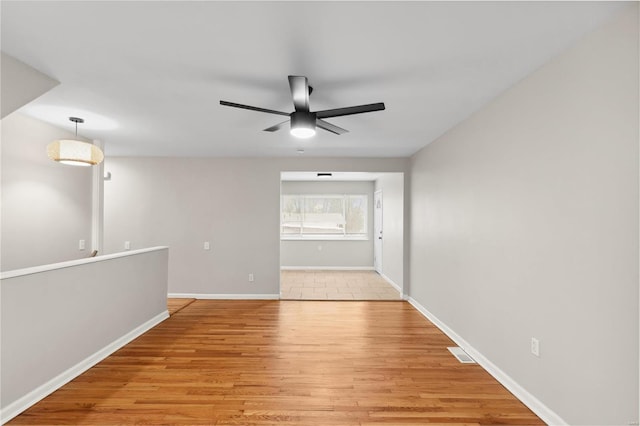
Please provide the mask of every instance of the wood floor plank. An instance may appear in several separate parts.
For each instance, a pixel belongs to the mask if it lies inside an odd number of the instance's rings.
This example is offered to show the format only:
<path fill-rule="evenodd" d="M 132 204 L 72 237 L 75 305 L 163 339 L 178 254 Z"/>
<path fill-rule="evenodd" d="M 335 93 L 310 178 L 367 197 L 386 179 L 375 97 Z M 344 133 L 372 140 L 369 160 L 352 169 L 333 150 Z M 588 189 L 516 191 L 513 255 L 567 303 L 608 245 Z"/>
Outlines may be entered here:
<path fill-rule="evenodd" d="M 196 300 L 192 298 L 168 298 L 167 301 L 168 314 L 172 315 L 178 312 Z"/>
<path fill-rule="evenodd" d="M 478 365 L 459 363 L 445 348 L 454 344 L 406 302 L 219 301 L 197 300 L 182 308 L 179 312 L 12 420 L 9 424 L 78 424 L 95 425 L 118 424 L 301 425 L 418 425 L 433 424 L 486 425 L 491 424 L 534 425 L 545 424 Z"/>

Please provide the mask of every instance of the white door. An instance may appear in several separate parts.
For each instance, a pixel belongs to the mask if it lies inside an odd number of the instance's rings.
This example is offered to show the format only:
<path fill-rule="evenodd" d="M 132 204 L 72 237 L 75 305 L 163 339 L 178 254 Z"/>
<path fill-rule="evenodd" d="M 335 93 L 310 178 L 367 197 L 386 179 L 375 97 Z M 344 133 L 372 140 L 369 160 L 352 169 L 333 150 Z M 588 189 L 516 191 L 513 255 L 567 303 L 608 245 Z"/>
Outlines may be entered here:
<path fill-rule="evenodd" d="M 382 274 L 382 237 L 383 222 L 382 207 L 382 191 L 376 191 L 374 194 L 374 269 L 380 274 Z"/>

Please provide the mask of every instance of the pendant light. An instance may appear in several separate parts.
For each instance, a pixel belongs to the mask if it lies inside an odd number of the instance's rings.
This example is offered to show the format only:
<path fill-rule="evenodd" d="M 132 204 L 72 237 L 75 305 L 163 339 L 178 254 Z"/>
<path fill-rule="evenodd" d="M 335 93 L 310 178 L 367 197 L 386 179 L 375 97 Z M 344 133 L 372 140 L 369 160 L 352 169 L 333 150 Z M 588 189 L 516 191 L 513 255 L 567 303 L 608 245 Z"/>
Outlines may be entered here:
<path fill-rule="evenodd" d="M 50 159 L 65 164 L 79 166 L 89 166 L 96 165 L 102 162 L 104 158 L 104 154 L 99 147 L 90 143 L 72 139 L 64 139 L 54 141 L 47 146 L 47 154 Z M 78 123 L 84 123 L 83 118 L 69 117 L 69 120 L 75 123 L 75 134 L 77 139 L 77 129 Z"/>

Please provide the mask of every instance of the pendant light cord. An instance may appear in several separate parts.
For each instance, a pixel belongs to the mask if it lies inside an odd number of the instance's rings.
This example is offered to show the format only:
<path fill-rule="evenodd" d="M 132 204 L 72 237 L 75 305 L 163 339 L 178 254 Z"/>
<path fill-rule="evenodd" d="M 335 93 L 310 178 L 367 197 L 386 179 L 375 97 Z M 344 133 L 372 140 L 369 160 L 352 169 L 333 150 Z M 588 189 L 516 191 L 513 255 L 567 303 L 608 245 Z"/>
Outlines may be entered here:
<path fill-rule="evenodd" d="M 69 117 L 69 120 L 75 123 L 75 134 L 77 140 L 77 135 L 78 123 L 84 123 L 84 119 L 76 117 Z"/>

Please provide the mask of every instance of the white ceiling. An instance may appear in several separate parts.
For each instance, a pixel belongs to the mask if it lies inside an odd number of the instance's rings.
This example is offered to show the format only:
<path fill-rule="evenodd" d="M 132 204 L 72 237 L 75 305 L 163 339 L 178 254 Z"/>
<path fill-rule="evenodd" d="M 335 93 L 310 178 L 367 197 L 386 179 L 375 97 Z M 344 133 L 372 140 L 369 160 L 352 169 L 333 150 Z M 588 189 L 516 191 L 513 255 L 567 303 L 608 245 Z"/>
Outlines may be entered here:
<path fill-rule="evenodd" d="M 81 116 L 87 121 L 79 129 L 80 135 L 104 141 L 107 155 L 175 156 L 298 156 L 297 149 L 304 149 L 304 156 L 362 156 L 375 157 L 410 156 L 615 14 L 625 4 L 611 2 L 261 2 L 119 1 L 1 1 L 1 50 L 58 80 L 62 83 L 20 111 L 71 130 L 70 116 Z M 288 74 L 307 76 L 314 89 L 311 99 L 312 111 L 385 101 L 387 110 L 326 120 L 351 131 L 341 137 L 321 131 L 310 140 L 297 140 L 285 130 L 271 134 L 261 130 L 282 121 L 284 117 L 220 106 L 219 99 L 289 112 L 293 109 L 287 79 Z"/>

